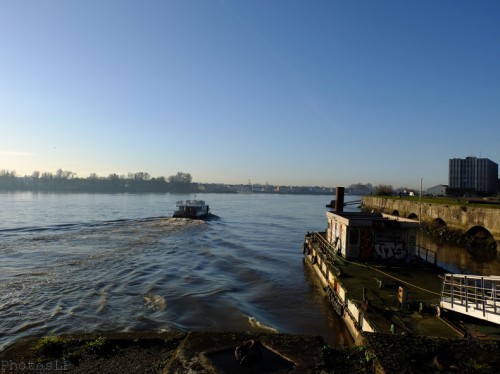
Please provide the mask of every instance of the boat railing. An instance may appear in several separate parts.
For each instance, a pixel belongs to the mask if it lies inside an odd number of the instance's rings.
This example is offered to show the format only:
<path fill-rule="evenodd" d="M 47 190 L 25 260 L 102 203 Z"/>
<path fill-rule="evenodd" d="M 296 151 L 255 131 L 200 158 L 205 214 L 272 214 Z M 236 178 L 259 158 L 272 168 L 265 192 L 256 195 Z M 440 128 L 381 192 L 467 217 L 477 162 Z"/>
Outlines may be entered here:
<path fill-rule="evenodd" d="M 417 245 L 416 250 L 417 257 L 424 261 L 432 264 L 437 265 L 437 252 L 423 247 L 418 246 Z"/>
<path fill-rule="evenodd" d="M 500 276 L 484 276 L 457 274 L 445 274 L 443 281 L 440 305 L 441 308 L 453 311 L 495 323 L 500 325 Z"/>
<path fill-rule="evenodd" d="M 202 200 L 179 200 L 181 201 L 177 201 L 176 204 L 178 206 L 191 206 L 189 207 L 198 206 L 204 206 L 205 204 L 206 203 Z"/>
<path fill-rule="evenodd" d="M 332 266 L 337 262 L 342 262 L 341 257 L 337 255 L 336 251 L 333 245 L 328 242 L 324 237 L 324 233 L 314 232 L 310 234 L 310 239 L 312 243 L 317 244 L 317 247 L 323 256 L 325 260 L 325 262 Z"/>

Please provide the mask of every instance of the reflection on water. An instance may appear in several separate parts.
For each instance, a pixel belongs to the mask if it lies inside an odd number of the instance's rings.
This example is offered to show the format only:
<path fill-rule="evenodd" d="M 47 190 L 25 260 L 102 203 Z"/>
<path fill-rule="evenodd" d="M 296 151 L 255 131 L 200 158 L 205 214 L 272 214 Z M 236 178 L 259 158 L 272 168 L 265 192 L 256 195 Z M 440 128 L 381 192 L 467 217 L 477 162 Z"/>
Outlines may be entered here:
<path fill-rule="evenodd" d="M 420 233 L 418 238 L 420 247 L 436 252 L 437 256 L 437 264 L 452 273 L 458 273 L 480 275 L 500 275 L 500 260 L 497 249 L 473 248 L 466 248 L 447 243 L 440 243 L 430 236 Z"/>

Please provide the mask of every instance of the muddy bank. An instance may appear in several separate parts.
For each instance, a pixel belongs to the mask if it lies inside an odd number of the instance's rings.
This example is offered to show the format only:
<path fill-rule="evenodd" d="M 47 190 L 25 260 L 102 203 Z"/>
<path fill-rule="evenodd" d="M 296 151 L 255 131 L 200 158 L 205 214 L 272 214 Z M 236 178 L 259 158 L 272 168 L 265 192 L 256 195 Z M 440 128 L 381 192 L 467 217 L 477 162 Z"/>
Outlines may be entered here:
<path fill-rule="evenodd" d="M 278 334 L 257 334 L 229 332 L 151 333 L 109 333 L 77 334 L 28 339 L 14 344 L 0 353 L 0 373 L 60 372 L 69 373 L 122 373 L 126 374 L 147 373 L 319 373 L 436 373 L 451 372 L 474 373 L 495 373 L 500 363 L 500 342 L 459 339 L 443 339 L 406 335 L 366 334 L 358 346 L 346 347 L 334 347 L 325 345 L 322 338 L 317 336 Z"/>

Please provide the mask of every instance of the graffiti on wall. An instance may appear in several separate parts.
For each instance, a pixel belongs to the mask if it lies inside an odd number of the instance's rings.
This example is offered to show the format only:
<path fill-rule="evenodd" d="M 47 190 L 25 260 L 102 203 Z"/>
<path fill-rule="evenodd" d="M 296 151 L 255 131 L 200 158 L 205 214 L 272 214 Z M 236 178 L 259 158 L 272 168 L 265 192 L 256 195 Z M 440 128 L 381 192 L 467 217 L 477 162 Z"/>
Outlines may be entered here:
<path fill-rule="evenodd" d="M 367 228 L 363 228 L 361 231 L 361 237 L 360 244 L 359 257 L 362 259 L 367 259 L 371 257 L 373 249 L 372 244 L 372 238 L 370 230 Z"/>
<path fill-rule="evenodd" d="M 398 241 L 391 242 L 376 242 L 374 246 L 375 252 L 375 257 L 382 259 L 403 259 L 406 257 L 407 253 L 404 246 L 404 242 Z"/>
<path fill-rule="evenodd" d="M 409 237 L 408 244 L 408 248 L 410 252 L 411 253 L 415 253 L 416 247 L 416 236 L 414 235 L 410 235 Z"/>

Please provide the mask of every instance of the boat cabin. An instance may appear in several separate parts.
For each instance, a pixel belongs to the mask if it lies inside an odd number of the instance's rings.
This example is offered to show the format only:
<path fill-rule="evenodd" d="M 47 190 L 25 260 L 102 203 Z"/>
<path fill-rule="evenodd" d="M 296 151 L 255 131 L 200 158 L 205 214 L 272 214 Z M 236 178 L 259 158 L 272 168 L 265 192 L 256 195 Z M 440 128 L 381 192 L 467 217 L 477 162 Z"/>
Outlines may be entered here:
<path fill-rule="evenodd" d="M 209 214 L 209 206 L 202 200 L 185 200 L 187 201 L 180 200 L 182 201 L 177 201 L 176 205 L 177 209 L 174 211 L 173 218 L 187 218 L 198 219 L 207 218 Z"/>
<path fill-rule="evenodd" d="M 360 260 L 398 260 L 405 261 L 414 257 L 416 253 L 416 241 L 419 222 L 412 220 L 380 213 L 367 213 L 326 211 L 327 221 L 326 239 L 334 248 L 338 254 L 347 259 Z"/>

